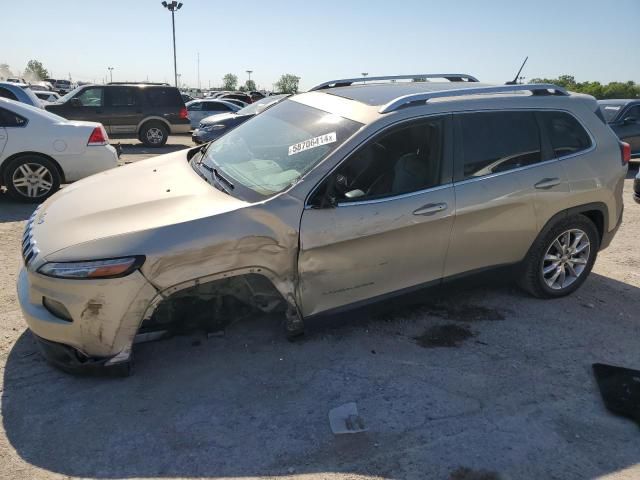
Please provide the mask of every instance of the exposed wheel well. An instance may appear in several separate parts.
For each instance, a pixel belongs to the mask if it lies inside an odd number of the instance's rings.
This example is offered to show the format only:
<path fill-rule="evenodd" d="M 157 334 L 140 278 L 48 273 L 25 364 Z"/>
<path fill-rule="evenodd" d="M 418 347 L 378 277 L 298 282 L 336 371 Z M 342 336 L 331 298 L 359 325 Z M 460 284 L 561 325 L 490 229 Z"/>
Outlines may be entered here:
<path fill-rule="evenodd" d="M 53 158 L 48 155 L 38 152 L 31 152 L 29 151 L 25 152 L 20 152 L 12 155 L 4 160 L 0 166 L 0 184 L 3 180 L 6 168 L 15 160 L 23 156 L 38 156 L 46 159 L 52 162 L 56 168 L 60 176 L 61 183 L 65 183 L 65 178 L 63 170 L 58 162 Z"/>
<path fill-rule="evenodd" d="M 593 210 L 589 210 L 581 212 L 580 213 L 588 218 L 593 222 L 596 227 L 598 231 L 600 240 L 602 240 L 604 233 L 604 214 L 599 210 L 595 209 Z"/>

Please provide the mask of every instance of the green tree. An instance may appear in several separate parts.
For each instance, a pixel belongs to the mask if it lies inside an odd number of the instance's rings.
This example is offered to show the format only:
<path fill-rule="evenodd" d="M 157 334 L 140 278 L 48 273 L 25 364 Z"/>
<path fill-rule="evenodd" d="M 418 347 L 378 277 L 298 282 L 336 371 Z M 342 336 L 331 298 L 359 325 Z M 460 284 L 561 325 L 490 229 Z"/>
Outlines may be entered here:
<path fill-rule="evenodd" d="M 50 76 L 47 70 L 40 61 L 32 59 L 28 61 L 26 69 L 24 71 L 24 76 L 32 80 L 42 80 Z"/>
<path fill-rule="evenodd" d="M 280 78 L 275 85 L 277 89 L 280 93 L 290 94 L 294 94 L 298 92 L 300 77 L 292 74 L 283 74 Z"/>
<path fill-rule="evenodd" d="M 257 89 L 256 85 L 254 80 L 247 80 L 245 83 L 244 87 L 245 91 L 256 91 Z"/>
<path fill-rule="evenodd" d="M 231 73 L 227 73 L 223 78 L 223 82 L 222 89 L 225 90 L 236 90 L 238 82 L 238 77 L 235 75 Z"/>
<path fill-rule="evenodd" d="M 636 98 L 640 98 L 640 86 L 632 81 L 622 82 L 614 82 L 604 85 L 599 82 L 592 81 L 576 82 L 575 77 L 570 75 L 562 75 L 555 79 L 539 78 L 533 78 L 530 83 L 549 83 L 561 86 L 571 91 L 591 95 L 598 99 L 625 98 L 629 99 Z"/>

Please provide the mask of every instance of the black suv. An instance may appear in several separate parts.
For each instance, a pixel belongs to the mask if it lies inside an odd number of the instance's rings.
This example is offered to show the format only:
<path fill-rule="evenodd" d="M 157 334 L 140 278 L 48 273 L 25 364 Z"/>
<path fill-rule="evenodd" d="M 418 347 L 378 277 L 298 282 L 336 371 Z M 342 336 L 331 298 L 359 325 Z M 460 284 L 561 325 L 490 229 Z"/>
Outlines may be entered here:
<path fill-rule="evenodd" d="M 79 87 L 63 97 L 56 103 L 45 106 L 47 110 L 68 119 L 94 121 L 102 123 L 111 137 L 136 137 L 146 145 L 158 148 L 166 143 L 169 134 L 187 133 L 191 130 L 188 114 L 180 93 L 177 88 L 166 85 L 136 84 L 108 84 L 106 85 L 86 85 Z"/>
<path fill-rule="evenodd" d="M 631 148 L 631 159 L 640 159 L 640 99 L 622 99 L 620 100 L 599 100 L 598 102 L 603 113 L 609 125 L 621 140 L 629 144 Z"/>

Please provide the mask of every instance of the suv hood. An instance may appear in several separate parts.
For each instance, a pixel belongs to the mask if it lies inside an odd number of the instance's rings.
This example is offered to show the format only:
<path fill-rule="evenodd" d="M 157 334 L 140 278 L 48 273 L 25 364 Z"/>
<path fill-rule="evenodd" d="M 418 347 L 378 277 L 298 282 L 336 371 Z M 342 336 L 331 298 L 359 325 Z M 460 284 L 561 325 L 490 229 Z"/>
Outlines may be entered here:
<path fill-rule="evenodd" d="M 143 231 L 227 212 L 246 206 L 248 203 L 225 194 L 204 181 L 191 167 L 187 159 L 187 149 L 107 171 L 87 178 L 64 188 L 44 203 L 36 212 L 33 218 L 32 234 L 39 250 L 38 261 L 33 263 L 35 268 L 45 257 L 68 247 L 108 237 Z"/>

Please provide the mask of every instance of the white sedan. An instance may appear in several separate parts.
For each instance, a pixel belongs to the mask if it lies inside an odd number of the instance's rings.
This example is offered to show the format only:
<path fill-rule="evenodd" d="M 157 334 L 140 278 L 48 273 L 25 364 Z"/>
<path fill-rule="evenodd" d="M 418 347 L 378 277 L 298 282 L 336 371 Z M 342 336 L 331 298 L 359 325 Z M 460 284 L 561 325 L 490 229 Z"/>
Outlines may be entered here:
<path fill-rule="evenodd" d="M 70 121 L 44 110 L 0 97 L 0 186 L 5 186 L 9 194 L 18 200 L 32 202 L 40 202 L 56 192 L 62 183 L 68 183 L 108 169 L 118 165 L 118 156 L 115 148 L 110 145 L 106 131 L 100 123 L 83 121 Z"/>

